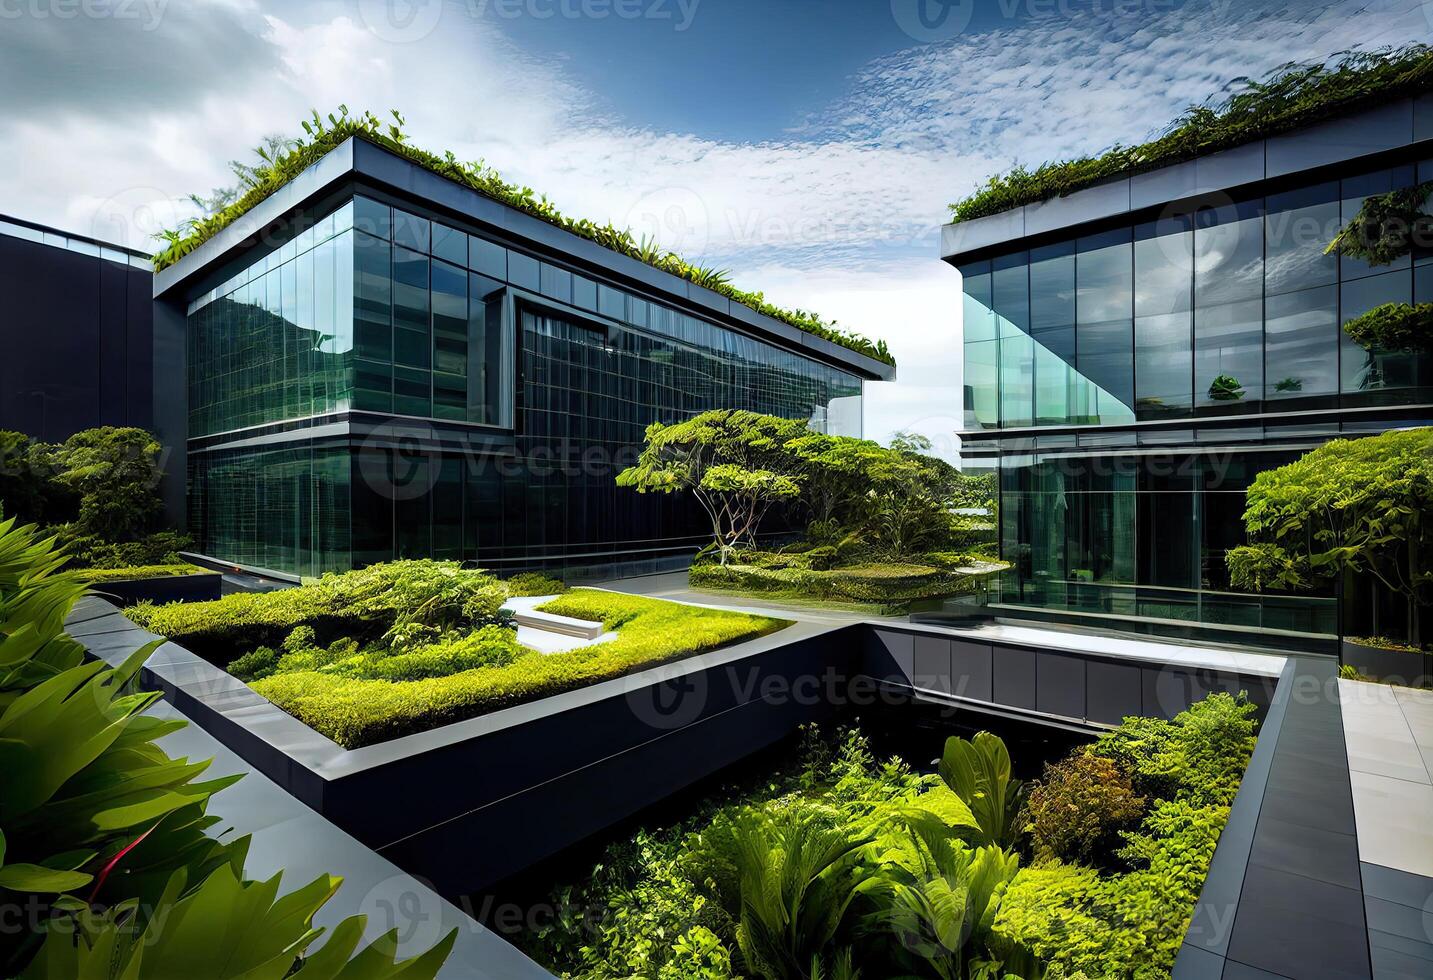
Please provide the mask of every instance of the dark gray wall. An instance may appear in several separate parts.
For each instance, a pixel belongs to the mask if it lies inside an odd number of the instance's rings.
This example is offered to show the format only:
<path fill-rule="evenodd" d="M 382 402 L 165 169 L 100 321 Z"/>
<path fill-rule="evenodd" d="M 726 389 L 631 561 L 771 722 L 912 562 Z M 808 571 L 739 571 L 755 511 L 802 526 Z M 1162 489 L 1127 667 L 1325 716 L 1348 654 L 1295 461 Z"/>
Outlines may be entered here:
<path fill-rule="evenodd" d="M 0 235 L 0 296 L 5 304 L 0 326 L 0 428 L 16 430 L 46 441 L 60 441 L 79 430 L 102 425 L 130 425 L 153 429 L 152 275 L 145 270 L 46 244 Z"/>

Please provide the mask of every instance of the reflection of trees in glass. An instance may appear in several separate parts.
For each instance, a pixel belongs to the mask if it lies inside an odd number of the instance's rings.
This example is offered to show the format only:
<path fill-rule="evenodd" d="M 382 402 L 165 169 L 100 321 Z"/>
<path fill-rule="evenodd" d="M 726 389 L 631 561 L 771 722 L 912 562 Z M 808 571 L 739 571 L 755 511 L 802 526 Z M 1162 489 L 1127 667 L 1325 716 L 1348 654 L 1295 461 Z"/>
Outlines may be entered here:
<path fill-rule="evenodd" d="M 1226 374 L 1221 374 L 1214 379 L 1209 388 L 1208 395 L 1212 400 L 1221 401 L 1235 401 L 1243 399 L 1245 395 L 1244 388 L 1237 378 Z"/>

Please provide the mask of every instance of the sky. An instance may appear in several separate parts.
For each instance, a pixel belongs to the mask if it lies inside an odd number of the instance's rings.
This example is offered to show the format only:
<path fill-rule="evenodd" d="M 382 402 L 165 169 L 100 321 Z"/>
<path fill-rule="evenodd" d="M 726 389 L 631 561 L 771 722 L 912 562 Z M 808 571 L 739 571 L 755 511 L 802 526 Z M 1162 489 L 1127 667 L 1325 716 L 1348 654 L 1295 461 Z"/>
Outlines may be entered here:
<path fill-rule="evenodd" d="M 921 431 L 947 459 L 959 451 L 961 358 L 959 274 L 939 260 L 939 230 L 951 204 L 1008 167 L 1090 153 L 1153 136 L 1185 108 L 1291 60 L 1325 59 L 1340 51 L 1433 40 L 1433 0 L 499 0 L 0 0 L 0 213 L 139 248 L 153 248 L 152 234 L 195 214 L 187 195 L 234 183 L 226 166 L 269 135 L 296 135 L 311 110 L 402 111 L 415 144 L 491 164 L 508 178 L 542 191 L 567 214 L 632 228 L 697 263 L 729 269 L 734 283 L 783 306 L 810 309 L 889 344 L 899 363 L 898 381 L 866 388 L 865 435 L 884 440 L 897 430 Z"/>

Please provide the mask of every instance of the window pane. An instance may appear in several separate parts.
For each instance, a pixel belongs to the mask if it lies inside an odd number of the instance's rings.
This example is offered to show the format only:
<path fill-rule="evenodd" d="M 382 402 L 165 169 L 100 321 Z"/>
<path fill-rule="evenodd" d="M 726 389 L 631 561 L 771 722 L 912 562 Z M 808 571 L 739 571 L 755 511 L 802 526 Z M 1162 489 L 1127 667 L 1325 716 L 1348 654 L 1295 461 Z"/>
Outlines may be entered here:
<path fill-rule="evenodd" d="M 1341 225 L 1337 182 L 1269 197 L 1265 222 L 1266 263 L 1265 274 L 1266 294 L 1273 295 L 1334 283 L 1338 274 L 1338 255 L 1324 255 L 1327 245 L 1337 234 Z"/>
<path fill-rule="evenodd" d="M 1266 395 L 1268 399 L 1283 400 L 1337 393 L 1339 348 L 1338 303 L 1337 287 L 1330 285 L 1269 297 L 1266 301 L 1266 362 L 1269 375 Z"/>
<path fill-rule="evenodd" d="M 432 252 L 433 256 L 460 266 L 466 266 L 468 261 L 468 236 L 463 232 L 435 221 L 432 225 Z"/>
<path fill-rule="evenodd" d="M 355 229 L 383 239 L 388 239 L 391 235 L 391 210 L 388 206 L 363 197 L 355 197 L 354 202 L 354 225 Z"/>
<path fill-rule="evenodd" d="M 1216 414 L 1227 414 L 1254 410 L 1262 397 L 1263 381 L 1263 328 L 1262 301 L 1254 300 L 1198 307 L 1195 312 L 1195 396 L 1197 405 Z"/>
<path fill-rule="evenodd" d="M 395 208 L 393 212 L 393 240 L 395 244 L 426 254 L 430 249 L 430 222 L 426 219 Z"/>

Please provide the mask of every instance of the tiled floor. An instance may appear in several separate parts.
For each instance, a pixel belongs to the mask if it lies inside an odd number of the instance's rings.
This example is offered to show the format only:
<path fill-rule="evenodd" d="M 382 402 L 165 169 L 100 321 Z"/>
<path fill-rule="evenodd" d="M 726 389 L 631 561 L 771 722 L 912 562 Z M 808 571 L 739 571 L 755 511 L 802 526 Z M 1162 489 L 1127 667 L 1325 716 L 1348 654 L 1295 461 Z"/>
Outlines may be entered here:
<path fill-rule="evenodd" d="M 1339 690 L 1352 785 L 1360 855 L 1362 861 L 1433 878 L 1433 692 L 1352 681 L 1339 680 Z"/>

